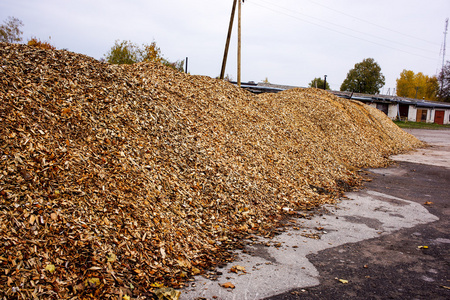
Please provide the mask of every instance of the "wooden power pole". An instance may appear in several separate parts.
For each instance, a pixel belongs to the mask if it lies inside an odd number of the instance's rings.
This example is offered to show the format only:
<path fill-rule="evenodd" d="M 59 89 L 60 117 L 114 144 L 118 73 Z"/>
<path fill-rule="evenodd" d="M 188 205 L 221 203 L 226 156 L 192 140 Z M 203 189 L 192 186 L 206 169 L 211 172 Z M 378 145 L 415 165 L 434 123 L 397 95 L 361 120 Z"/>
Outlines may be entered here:
<path fill-rule="evenodd" d="M 229 46 L 231 37 L 233 24 L 235 13 L 237 0 L 233 0 L 233 3 L 231 15 L 230 19 L 228 32 L 227 39 L 225 47 L 223 60 L 222 65 L 221 73 L 220 75 L 220 79 L 224 79 L 226 65 L 228 53 Z"/>

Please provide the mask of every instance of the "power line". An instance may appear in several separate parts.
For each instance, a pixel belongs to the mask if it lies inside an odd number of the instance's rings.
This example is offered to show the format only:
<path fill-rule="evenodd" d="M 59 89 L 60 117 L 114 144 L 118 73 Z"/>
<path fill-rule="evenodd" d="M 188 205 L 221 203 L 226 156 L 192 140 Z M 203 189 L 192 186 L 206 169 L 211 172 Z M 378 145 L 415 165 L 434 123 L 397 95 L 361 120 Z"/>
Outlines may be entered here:
<path fill-rule="evenodd" d="M 291 14 L 290 14 L 293 11 L 282 7 L 281 8 L 290 12 L 288 13 L 281 11 L 256 3 L 253 1 L 247 1 L 250 3 L 255 5 L 277 13 L 282 14 L 301 21 L 312 24 L 314 25 L 325 29 L 331 31 L 347 36 L 364 41 L 384 47 L 412 55 L 424 58 L 435 61 L 435 58 L 433 58 L 419 54 L 399 49 L 391 46 L 366 39 L 349 34 L 314 22 L 301 18 L 298 17 Z M 326 21 L 322 20 L 320 21 L 324 22 L 331 23 Z M 280 6 L 270 3 L 271 4 L 275 6 Z M 300 15 L 301 13 L 296 12 Z M 341 26 L 337 25 L 337 26 L 342 27 L 344 26 Z M 269 2 L 263 1 L 267 3 Z"/>
<path fill-rule="evenodd" d="M 323 7 L 327 9 L 341 14 L 358 20 L 383 29 L 389 31 L 411 38 L 419 40 L 435 45 L 439 45 L 438 43 L 430 41 L 414 36 L 395 30 L 366 20 L 358 17 L 335 9 L 327 6 L 325 5 L 312 0 L 308 1 L 316 5 Z"/>
<path fill-rule="evenodd" d="M 312 16 L 296 11 L 282 7 L 282 6 L 269 2 L 270 1 L 259 0 L 259 1 L 267 3 L 267 4 L 275 6 L 284 10 L 308 17 L 309 18 L 317 20 L 324 23 L 327 23 L 334 26 L 338 27 L 361 34 L 373 37 L 377 39 L 383 40 L 389 42 L 389 43 L 393 43 L 410 48 L 412 48 L 426 52 L 436 55 L 438 54 L 433 52 L 428 49 L 421 48 L 416 46 L 413 46 L 396 41 L 390 40 L 383 37 L 380 37 L 370 33 L 364 32 L 338 24 Z"/>

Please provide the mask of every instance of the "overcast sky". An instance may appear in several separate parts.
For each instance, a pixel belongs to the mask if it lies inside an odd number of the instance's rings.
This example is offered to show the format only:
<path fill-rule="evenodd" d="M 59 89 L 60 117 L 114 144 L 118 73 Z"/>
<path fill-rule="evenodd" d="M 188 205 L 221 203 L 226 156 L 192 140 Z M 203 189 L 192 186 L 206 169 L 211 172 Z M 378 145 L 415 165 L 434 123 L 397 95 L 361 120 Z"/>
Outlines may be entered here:
<path fill-rule="evenodd" d="M 314 78 L 326 75 L 332 89 L 338 90 L 348 71 L 365 58 L 375 58 L 387 80 L 382 92 L 391 93 L 402 70 L 407 69 L 433 76 L 441 69 L 445 22 L 450 15 L 450 0 L 379 0 L 375 1 L 359 0 L 246 0 L 242 7 L 242 81 L 262 81 L 267 77 L 271 83 L 305 86 Z M 189 57 L 189 73 L 214 77 L 219 76 L 233 0 L 161 0 L 0 0 L 0 19 L 2 23 L 9 16 L 17 17 L 24 22 L 23 33 L 24 43 L 32 37 L 48 41 L 59 49 L 66 49 L 99 59 L 103 57 L 114 44 L 115 40 L 129 40 L 137 44 L 149 44 L 154 40 L 161 49 L 164 57 L 172 61 L 179 60 Z M 237 22 L 236 18 L 226 72 L 236 81 L 237 41 Z M 450 40 L 447 46 L 446 61 L 450 58 Z"/>

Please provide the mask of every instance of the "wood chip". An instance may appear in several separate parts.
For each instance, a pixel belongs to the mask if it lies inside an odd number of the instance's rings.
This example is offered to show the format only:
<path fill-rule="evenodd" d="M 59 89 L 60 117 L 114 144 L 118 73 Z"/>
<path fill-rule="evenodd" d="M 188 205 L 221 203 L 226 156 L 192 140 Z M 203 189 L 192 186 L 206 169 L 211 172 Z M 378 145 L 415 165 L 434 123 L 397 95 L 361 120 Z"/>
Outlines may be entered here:
<path fill-rule="evenodd" d="M 275 94 L 256 96 L 225 81 L 180 73 L 159 64 L 143 63 L 127 66 L 110 65 L 82 55 L 60 50 L 43 50 L 23 45 L 0 43 L 0 272 L 1 298 L 79 298 L 116 299 L 118 294 L 151 299 L 150 292 L 161 286 L 178 288 L 190 277 L 232 259 L 231 250 L 239 246 L 244 238 L 257 235 L 270 236 L 276 232 L 282 218 L 295 216 L 296 212 L 310 210 L 325 203 L 331 203 L 346 190 L 361 183 L 362 179 L 356 171 L 360 168 L 386 166 L 389 162 L 388 156 L 423 145 L 418 140 L 398 128 L 381 112 L 364 104 L 339 98 L 318 89 L 297 89 Z"/>

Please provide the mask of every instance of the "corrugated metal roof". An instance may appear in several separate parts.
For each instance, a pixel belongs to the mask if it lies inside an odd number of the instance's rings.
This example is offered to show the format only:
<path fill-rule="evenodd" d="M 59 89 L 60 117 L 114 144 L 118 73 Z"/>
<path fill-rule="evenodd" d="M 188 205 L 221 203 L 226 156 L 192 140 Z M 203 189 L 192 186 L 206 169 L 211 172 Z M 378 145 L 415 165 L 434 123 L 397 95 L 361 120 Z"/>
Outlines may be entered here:
<path fill-rule="evenodd" d="M 255 85 L 251 85 L 241 84 L 241 88 L 248 90 L 255 93 L 262 93 L 267 92 L 276 93 L 282 91 L 283 91 L 283 89 L 270 87 L 259 86 Z"/>
<path fill-rule="evenodd" d="M 394 103 L 410 105 L 414 105 L 418 107 L 431 108 L 435 108 L 450 109 L 450 103 L 437 102 L 400 97 L 394 96 L 385 96 L 377 95 L 373 96 L 365 95 L 364 96 L 356 95 L 354 96 L 348 93 L 338 92 L 332 92 L 337 96 L 344 98 L 365 102 L 382 103 Z"/>
<path fill-rule="evenodd" d="M 429 102 L 417 102 L 416 105 L 418 107 L 433 108 L 437 108 L 450 109 L 450 104 L 445 104 Z"/>
<path fill-rule="evenodd" d="M 329 91 L 339 97 L 348 99 L 357 100 L 363 102 L 379 103 L 390 104 L 396 104 L 415 105 L 416 107 L 431 108 L 435 108 L 450 109 L 450 103 L 421 100 L 403 97 L 386 95 L 373 95 L 356 93 L 336 91 Z M 282 85 L 267 83 L 259 83 L 249 82 L 247 83 L 241 83 L 241 87 L 250 91 L 254 93 L 262 93 L 267 92 L 276 93 L 285 90 L 295 88 L 304 88 L 302 87 Z M 237 84 L 235 81 L 230 83 Z"/>

